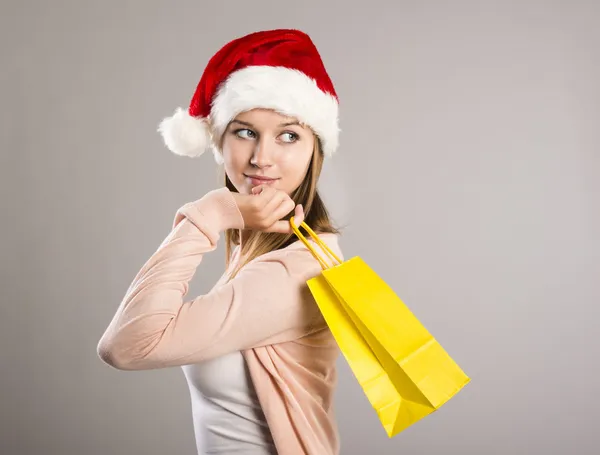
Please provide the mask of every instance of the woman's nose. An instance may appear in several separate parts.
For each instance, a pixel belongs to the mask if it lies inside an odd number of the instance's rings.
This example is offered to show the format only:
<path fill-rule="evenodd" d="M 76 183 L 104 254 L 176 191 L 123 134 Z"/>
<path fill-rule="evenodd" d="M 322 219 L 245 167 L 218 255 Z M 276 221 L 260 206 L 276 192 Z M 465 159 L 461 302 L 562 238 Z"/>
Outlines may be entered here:
<path fill-rule="evenodd" d="M 267 167 L 273 164 L 273 147 L 275 146 L 268 141 L 261 138 L 261 140 L 257 141 L 255 149 L 253 155 L 251 159 L 251 164 L 260 168 Z"/>

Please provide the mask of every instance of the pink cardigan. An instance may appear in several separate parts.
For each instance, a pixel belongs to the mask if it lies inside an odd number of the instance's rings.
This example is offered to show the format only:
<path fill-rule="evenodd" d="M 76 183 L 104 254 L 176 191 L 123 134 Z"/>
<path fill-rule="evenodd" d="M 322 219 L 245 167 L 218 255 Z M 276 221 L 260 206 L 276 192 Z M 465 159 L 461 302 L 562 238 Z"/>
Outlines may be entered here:
<path fill-rule="evenodd" d="M 283 249 L 268 253 L 247 264 L 233 280 L 223 285 L 221 279 L 209 293 L 185 300 L 189 284 L 205 253 L 215 250 L 222 231 L 228 228 L 239 229 L 244 227 L 243 219 L 228 188 L 219 188 L 208 193 L 200 199 L 183 205 L 176 213 L 171 231 L 135 277 L 98 345 L 98 354 L 104 362 L 120 370 L 142 370 L 178 366 L 199 362 L 234 351 L 241 351 L 245 358 L 279 455 L 337 455 L 340 449 L 338 432 L 333 409 L 333 395 L 337 380 L 336 363 L 339 350 L 305 282 L 321 272 L 320 265 L 300 240 Z M 321 234 L 322 239 L 343 260 L 336 234 Z"/>

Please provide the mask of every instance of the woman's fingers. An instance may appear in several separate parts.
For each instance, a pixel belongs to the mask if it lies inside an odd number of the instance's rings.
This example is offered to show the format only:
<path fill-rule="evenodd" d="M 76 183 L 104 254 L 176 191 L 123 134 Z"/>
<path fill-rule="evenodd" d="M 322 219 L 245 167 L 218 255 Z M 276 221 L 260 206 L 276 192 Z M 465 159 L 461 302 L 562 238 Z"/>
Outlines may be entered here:
<path fill-rule="evenodd" d="M 285 234 L 292 233 L 293 231 L 290 225 L 290 222 L 286 220 L 278 220 L 269 227 L 265 232 L 276 232 Z M 304 214 L 302 206 L 300 204 L 295 207 L 294 216 L 294 225 L 299 226 L 304 220 Z M 289 213 L 289 210 L 285 214 Z"/>

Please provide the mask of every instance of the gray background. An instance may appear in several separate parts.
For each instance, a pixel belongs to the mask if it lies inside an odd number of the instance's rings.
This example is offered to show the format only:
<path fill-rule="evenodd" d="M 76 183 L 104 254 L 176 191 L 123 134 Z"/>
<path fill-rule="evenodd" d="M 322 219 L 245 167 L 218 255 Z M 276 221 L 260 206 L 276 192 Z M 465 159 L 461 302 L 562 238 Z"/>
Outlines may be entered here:
<path fill-rule="evenodd" d="M 96 344 L 136 272 L 167 234 L 176 208 L 220 184 L 216 165 L 208 154 L 196 160 L 176 157 L 164 148 L 155 130 L 159 120 L 188 102 L 208 60 L 228 39 L 265 28 L 299 27 L 313 36 L 341 97 L 341 150 L 325 167 L 321 188 L 337 222 L 345 228 L 342 244 L 347 257 L 360 255 L 390 284 L 469 375 L 473 382 L 440 410 L 389 441 L 343 359 L 336 401 L 344 455 L 427 454 L 597 454 L 598 396 L 598 306 L 600 299 L 600 88 L 600 7 L 596 1 L 365 2 L 351 8 L 348 2 L 32 1 L 3 2 L 0 16 L 1 78 L 2 315 L 0 319 L 1 391 L 0 454 L 195 454 L 188 390 L 180 369 L 123 373 L 106 366 L 96 357 Z M 222 271 L 223 248 L 206 257 L 192 284 L 191 293 L 206 291 Z"/>

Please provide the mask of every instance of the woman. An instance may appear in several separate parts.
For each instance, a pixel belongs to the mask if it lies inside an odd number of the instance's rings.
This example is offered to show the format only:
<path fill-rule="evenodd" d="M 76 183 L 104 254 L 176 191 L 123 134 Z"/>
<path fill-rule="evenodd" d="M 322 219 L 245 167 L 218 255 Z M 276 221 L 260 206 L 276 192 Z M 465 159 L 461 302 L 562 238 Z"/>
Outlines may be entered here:
<path fill-rule="evenodd" d="M 339 453 L 339 442 L 332 401 L 337 377 L 335 365 L 339 350 L 305 282 L 322 271 L 318 262 L 292 232 L 288 219 L 293 214 L 295 225 L 305 221 L 340 258 L 338 232 L 332 225 L 316 188 L 323 160 L 334 153 L 338 144 L 338 98 L 311 38 L 298 30 L 271 30 L 246 35 L 225 45 L 208 63 L 187 110 L 179 109 L 158 127 L 168 148 L 175 154 L 194 157 L 210 149 L 225 171 L 225 185 L 178 209 L 170 233 L 137 274 L 98 346 L 98 353 L 105 362 L 121 370 L 139 370 L 181 366 L 190 387 L 198 453 L 326 455 Z M 190 299 L 184 298 L 203 255 L 214 250 L 221 235 L 225 237 L 227 264 L 226 272 L 209 293 Z"/>

